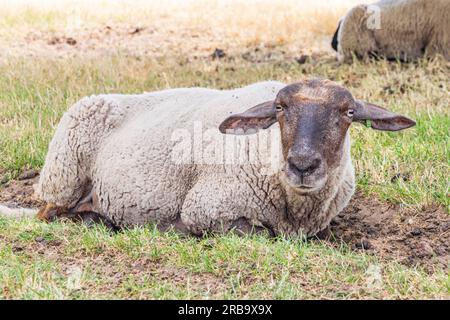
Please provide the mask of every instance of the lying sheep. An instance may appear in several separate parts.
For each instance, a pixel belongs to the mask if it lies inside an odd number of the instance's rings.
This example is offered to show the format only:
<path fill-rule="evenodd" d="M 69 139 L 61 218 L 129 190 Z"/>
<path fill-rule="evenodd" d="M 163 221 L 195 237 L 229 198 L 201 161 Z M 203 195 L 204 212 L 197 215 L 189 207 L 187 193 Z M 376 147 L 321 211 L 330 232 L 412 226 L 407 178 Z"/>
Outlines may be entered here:
<path fill-rule="evenodd" d="M 94 212 L 98 217 L 119 227 L 124 227 L 155 223 L 162 229 L 174 228 L 179 231 L 196 235 L 212 232 L 226 232 L 232 229 L 243 233 L 265 231 L 273 235 L 313 235 L 327 227 L 331 220 L 346 206 L 354 191 L 355 182 L 354 171 L 350 157 L 350 141 L 348 129 L 352 122 L 371 122 L 372 129 L 392 131 L 400 130 L 413 126 L 416 122 L 377 106 L 354 99 L 348 90 L 331 81 L 313 79 L 288 85 L 278 82 L 262 82 L 238 89 L 222 91 L 202 88 L 176 89 L 137 95 L 103 95 L 84 98 L 69 109 L 62 118 L 50 146 L 37 188 L 37 195 L 49 204 L 38 215 L 43 219 Z M 233 141 L 214 162 L 205 161 L 203 157 L 221 149 L 206 147 L 198 157 L 172 156 L 180 146 L 181 137 L 197 133 L 199 124 L 208 131 L 208 141 L 223 141 L 230 137 Z M 269 153 L 252 149 L 254 138 L 262 139 L 263 134 L 275 134 Z M 250 159 L 240 163 L 223 161 L 237 145 L 244 146 L 241 153 Z M 272 161 L 265 161 L 278 150 L 281 156 Z M 201 141 L 195 140 L 187 149 L 193 151 Z"/>
<path fill-rule="evenodd" d="M 450 61 L 450 4 L 450 0 L 382 0 L 372 5 L 359 5 L 350 10 L 340 21 L 332 41 L 332 48 L 338 52 L 338 60 L 343 61 L 350 61 L 354 55 L 358 58 L 363 58 L 369 56 L 384 57 L 390 60 L 400 60 L 405 61 L 421 57 L 425 54 L 430 56 L 440 54 Z"/>

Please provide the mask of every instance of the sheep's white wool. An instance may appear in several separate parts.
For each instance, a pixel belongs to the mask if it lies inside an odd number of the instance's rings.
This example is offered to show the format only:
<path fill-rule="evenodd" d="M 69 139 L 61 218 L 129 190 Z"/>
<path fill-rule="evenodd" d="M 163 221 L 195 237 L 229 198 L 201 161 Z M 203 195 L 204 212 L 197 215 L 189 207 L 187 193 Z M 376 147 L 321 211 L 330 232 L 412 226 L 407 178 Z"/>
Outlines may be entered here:
<path fill-rule="evenodd" d="M 350 144 L 348 134 L 344 146 L 344 155 L 338 168 L 329 174 L 329 179 L 323 190 L 313 196 L 301 195 L 282 185 L 279 173 L 283 159 L 268 161 L 257 157 L 243 164 L 221 163 L 207 161 L 201 156 L 188 159 L 174 158 L 173 153 L 180 145 L 183 136 L 194 136 L 197 132 L 196 123 L 201 124 L 201 130 L 208 133 L 207 141 L 223 141 L 225 136 L 243 143 L 248 139 L 261 138 L 269 130 L 264 130 L 256 135 L 238 136 L 222 135 L 218 129 L 219 124 L 230 114 L 244 111 L 257 104 L 274 99 L 277 93 L 285 84 L 278 82 L 261 82 L 239 89 L 222 91 L 202 88 L 176 89 L 138 95 L 104 95 L 88 97 L 75 104 L 64 114 L 51 143 L 37 189 L 37 193 L 43 201 L 61 206 L 71 207 L 92 190 L 95 210 L 120 226 L 141 225 L 150 222 L 156 222 L 162 225 L 181 221 L 188 231 L 198 235 L 206 231 L 220 232 L 229 230 L 237 220 L 243 220 L 251 226 L 269 228 L 277 234 L 301 234 L 312 235 L 327 227 L 331 219 L 339 213 L 347 204 L 354 191 L 354 173 L 350 158 Z M 207 158 L 211 155 L 210 144 L 205 143 L 200 154 Z M 240 151 L 251 158 L 256 151 L 245 147 Z M 225 148 L 222 159 L 228 156 L 232 149 Z M 196 150 L 198 139 L 194 139 L 191 148 Z M 279 132 L 278 123 L 270 128 L 275 132 Z M 274 148 L 280 149 L 280 138 Z"/>
<path fill-rule="evenodd" d="M 338 60 L 351 60 L 353 53 L 358 57 L 365 57 L 371 52 L 391 59 L 415 59 L 425 54 L 430 55 L 440 54 L 450 61 L 450 21 L 449 17 L 450 11 L 450 0 L 383 0 L 370 5 L 359 5 L 350 10 L 342 20 L 338 34 Z"/>

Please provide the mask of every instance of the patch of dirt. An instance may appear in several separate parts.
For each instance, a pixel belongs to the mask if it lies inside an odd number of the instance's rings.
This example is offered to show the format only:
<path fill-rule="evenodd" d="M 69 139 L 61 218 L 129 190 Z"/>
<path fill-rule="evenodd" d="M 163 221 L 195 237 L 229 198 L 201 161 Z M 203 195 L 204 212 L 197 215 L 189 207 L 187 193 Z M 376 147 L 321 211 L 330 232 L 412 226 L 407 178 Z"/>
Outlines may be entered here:
<path fill-rule="evenodd" d="M 400 206 L 382 202 L 375 198 L 368 198 L 357 192 L 346 209 L 332 222 L 330 228 L 331 234 L 328 235 L 328 241 L 332 243 L 343 241 L 348 244 L 354 249 L 373 254 L 383 259 L 394 260 L 409 266 L 421 266 L 431 272 L 438 269 L 450 267 L 450 216 L 443 207 L 435 205 L 423 206 L 420 210 L 412 208 L 405 208 Z"/>
<path fill-rule="evenodd" d="M 39 178 L 39 173 L 34 170 L 30 170 L 26 169 L 19 177 L 18 180 L 13 180 L 0 185 L 0 203 L 12 208 L 17 207 L 32 208 L 36 208 L 41 207 L 43 203 L 34 197 L 34 190 L 33 185 L 37 183 Z M 1 173 L 0 176 L 1 179 Z"/>

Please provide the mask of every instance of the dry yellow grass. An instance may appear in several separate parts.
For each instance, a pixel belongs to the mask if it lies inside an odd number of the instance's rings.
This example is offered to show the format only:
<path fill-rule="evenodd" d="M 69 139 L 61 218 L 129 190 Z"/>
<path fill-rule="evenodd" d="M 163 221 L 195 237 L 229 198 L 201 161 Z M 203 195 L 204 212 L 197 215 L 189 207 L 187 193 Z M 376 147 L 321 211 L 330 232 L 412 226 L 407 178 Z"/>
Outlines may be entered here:
<path fill-rule="evenodd" d="M 214 0 L 160 1 L 126 0 L 106 1 L 55 1 L 22 0 L 8 2 L 0 7 L 0 43 L 7 44 L 9 52 L 15 55 L 37 53 L 48 55 L 53 50 L 44 45 L 54 36 L 69 36 L 78 40 L 78 52 L 114 51 L 121 50 L 133 53 L 149 53 L 156 55 L 196 54 L 201 55 L 209 54 L 216 47 L 234 51 L 248 47 L 261 46 L 271 47 L 282 46 L 287 50 L 295 52 L 308 52 L 329 49 L 330 38 L 336 27 L 338 19 L 352 6 L 368 0 L 306 0 L 302 1 L 290 0 L 276 1 L 262 0 L 240 1 L 235 0 L 223 1 Z M 134 28 L 144 28 L 137 37 L 128 37 L 125 42 L 123 37 L 133 32 Z M 111 28 L 105 31 L 106 26 Z"/>

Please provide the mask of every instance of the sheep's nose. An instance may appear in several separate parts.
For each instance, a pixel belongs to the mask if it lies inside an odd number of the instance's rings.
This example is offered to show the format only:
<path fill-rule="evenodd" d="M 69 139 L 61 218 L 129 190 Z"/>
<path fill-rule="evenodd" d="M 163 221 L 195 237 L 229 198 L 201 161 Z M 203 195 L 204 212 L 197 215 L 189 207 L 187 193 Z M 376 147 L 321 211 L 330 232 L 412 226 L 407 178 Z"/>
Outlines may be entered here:
<path fill-rule="evenodd" d="M 288 163 L 291 170 L 302 177 L 310 175 L 316 171 L 320 166 L 322 161 L 321 161 L 320 157 L 316 156 L 295 156 L 293 157 L 289 157 L 288 159 Z"/>

